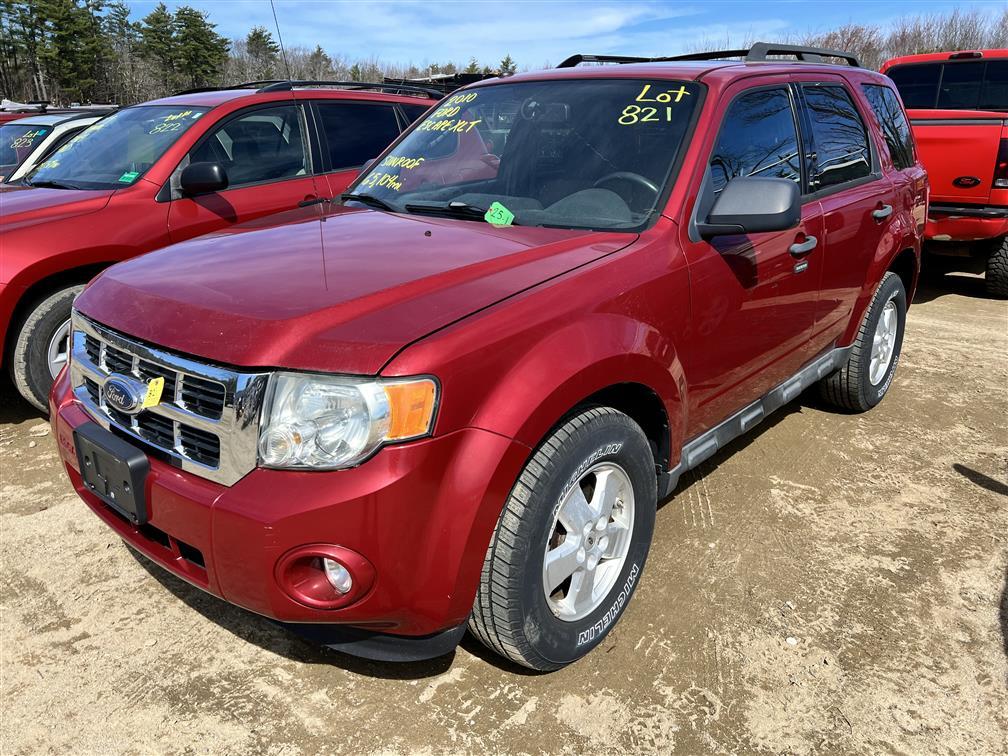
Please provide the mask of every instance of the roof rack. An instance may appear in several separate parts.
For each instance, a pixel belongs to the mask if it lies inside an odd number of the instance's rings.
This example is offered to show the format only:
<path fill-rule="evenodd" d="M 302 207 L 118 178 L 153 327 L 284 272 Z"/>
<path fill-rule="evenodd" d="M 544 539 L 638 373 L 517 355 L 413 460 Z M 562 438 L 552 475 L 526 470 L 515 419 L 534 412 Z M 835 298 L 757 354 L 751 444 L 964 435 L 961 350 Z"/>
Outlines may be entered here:
<path fill-rule="evenodd" d="M 620 64 L 627 63 L 653 62 L 653 58 L 611 55 L 576 54 L 569 57 L 557 65 L 557 68 L 570 68 L 575 67 L 581 63 L 616 63 Z"/>
<path fill-rule="evenodd" d="M 782 44 L 759 42 L 746 49 L 738 49 L 692 53 L 674 56 L 645 58 L 609 55 L 573 55 L 559 64 L 558 68 L 574 67 L 583 62 L 594 63 L 629 63 L 715 60 L 729 58 L 741 58 L 746 62 L 763 62 L 771 60 L 771 56 L 791 55 L 803 62 L 825 63 L 827 58 L 839 58 L 854 67 L 861 67 L 860 61 L 854 54 L 838 50 Z"/>
<path fill-rule="evenodd" d="M 229 85 L 217 86 L 209 86 L 199 87 L 183 90 L 173 93 L 173 96 L 206 92 L 223 91 L 237 89 L 253 88 L 258 89 L 264 86 L 281 82 L 282 80 L 276 79 L 266 80 L 252 81 Z"/>
<path fill-rule="evenodd" d="M 387 91 L 394 94 L 399 93 L 417 95 L 440 100 L 444 95 L 434 89 L 396 83 L 377 83 L 350 81 L 312 80 L 284 80 L 267 84 L 257 91 L 262 92 L 269 92 L 290 90 L 299 87 L 327 86 L 342 87 L 358 90 L 374 90 Z"/>

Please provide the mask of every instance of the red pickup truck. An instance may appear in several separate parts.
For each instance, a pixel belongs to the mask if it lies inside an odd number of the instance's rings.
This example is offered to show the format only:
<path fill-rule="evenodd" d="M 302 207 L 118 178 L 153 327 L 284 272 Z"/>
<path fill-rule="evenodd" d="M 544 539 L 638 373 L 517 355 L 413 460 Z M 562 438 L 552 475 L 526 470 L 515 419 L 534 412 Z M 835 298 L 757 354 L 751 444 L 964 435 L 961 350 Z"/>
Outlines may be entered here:
<path fill-rule="evenodd" d="M 79 295 L 73 318 L 71 359 L 50 397 L 54 435 L 70 481 L 91 510 L 135 549 L 196 586 L 344 651 L 377 658 L 421 658 L 451 651 L 468 628 L 490 648 L 524 666 L 549 671 L 576 660 L 603 641 L 640 585 L 660 499 L 670 495 L 680 477 L 813 385 L 844 411 L 867 411 L 888 393 L 899 359 L 907 307 L 916 283 L 926 206 L 926 173 L 914 159 L 906 118 L 890 81 L 842 53 L 763 44 L 744 52 L 743 62 L 721 62 L 738 50 L 687 56 L 694 60 L 575 56 L 557 68 L 481 82 L 450 95 L 379 157 L 339 203 L 318 204 L 162 250 L 107 269 Z M 832 55 L 856 65 L 827 64 Z"/>
<path fill-rule="evenodd" d="M 927 253 L 943 256 L 946 266 L 956 258 L 968 269 L 986 273 L 986 287 L 993 296 L 1008 297 L 1008 49 L 949 52 L 900 57 L 886 62 L 881 70 L 894 81 L 906 106 L 923 164 L 928 171 L 931 188 L 929 215 L 925 231 Z"/>
<path fill-rule="evenodd" d="M 121 110 L 99 121 L 55 152 L 17 185 L 0 184 L 0 361 L 5 361 L 20 395 L 43 411 L 51 383 L 66 361 L 71 301 L 90 278 L 112 263 L 263 215 L 339 196 L 367 160 L 373 158 L 442 95 L 436 92 L 397 84 L 280 81 L 252 83 L 231 88 L 191 91 Z"/>

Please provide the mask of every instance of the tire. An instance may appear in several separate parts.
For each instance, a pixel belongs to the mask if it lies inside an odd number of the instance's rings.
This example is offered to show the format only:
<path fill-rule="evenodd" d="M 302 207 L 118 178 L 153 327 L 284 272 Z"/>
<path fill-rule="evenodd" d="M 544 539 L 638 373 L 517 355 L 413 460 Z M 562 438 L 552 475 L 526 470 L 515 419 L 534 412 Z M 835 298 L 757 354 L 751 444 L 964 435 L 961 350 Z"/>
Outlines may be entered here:
<path fill-rule="evenodd" d="M 988 294 L 993 297 L 1000 298 L 1008 298 L 1008 237 L 1004 237 L 993 245 L 986 263 L 985 281 Z"/>
<path fill-rule="evenodd" d="M 55 378 L 50 374 L 49 351 L 50 343 L 54 336 L 69 320 L 73 300 L 83 289 L 84 285 L 75 285 L 56 291 L 35 302 L 22 322 L 14 340 L 10 362 L 10 372 L 16 388 L 23 398 L 44 413 L 48 413 L 48 394 Z"/>
<path fill-rule="evenodd" d="M 556 670 L 582 657 L 601 642 L 615 624 L 638 585 L 653 533 L 657 501 L 657 479 L 651 447 L 641 428 L 626 415 L 608 407 L 592 407 L 570 417 L 543 442 L 526 465 L 510 493 L 486 553 L 469 629 L 488 648 L 523 666 L 542 671 Z M 577 501 L 579 492 L 585 495 L 580 501 L 616 501 L 609 516 L 601 506 L 585 522 L 580 534 L 559 535 L 575 508 L 564 503 Z M 577 569 L 547 597 L 546 550 L 556 555 L 562 552 L 579 563 Z M 574 580 L 583 588 L 590 564 L 596 589 L 576 594 Z M 580 606 L 573 601 L 578 594 L 585 600 Z"/>
<path fill-rule="evenodd" d="M 820 381 L 820 395 L 828 402 L 838 407 L 855 412 L 864 412 L 877 405 L 889 390 L 899 360 L 906 321 L 906 293 L 900 277 L 892 272 L 887 272 L 880 283 L 868 308 L 846 362 L 841 369 Z M 873 346 L 881 318 L 890 303 L 894 306 L 895 331 L 886 369 L 873 380 L 872 371 Z"/>

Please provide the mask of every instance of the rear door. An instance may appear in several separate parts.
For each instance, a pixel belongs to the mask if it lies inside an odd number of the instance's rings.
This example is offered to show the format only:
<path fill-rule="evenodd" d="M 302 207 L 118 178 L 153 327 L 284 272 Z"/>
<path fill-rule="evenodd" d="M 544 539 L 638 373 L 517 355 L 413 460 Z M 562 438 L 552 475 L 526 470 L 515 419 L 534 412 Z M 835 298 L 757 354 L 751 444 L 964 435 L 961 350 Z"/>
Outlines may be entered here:
<path fill-rule="evenodd" d="M 291 101 L 258 106 L 242 110 L 221 121 L 196 143 L 174 172 L 170 180 L 169 234 L 173 243 L 266 215 L 294 208 L 317 200 L 318 196 L 310 152 L 307 124 L 303 107 Z M 228 174 L 229 184 L 227 189 L 216 193 L 194 197 L 183 197 L 179 188 L 181 171 L 191 162 L 219 162 Z"/>
<path fill-rule="evenodd" d="M 822 350 L 833 344 L 846 329 L 869 268 L 883 241 L 886 228 L 894 217 L 894 185 L 883 175 L 878 154 L 866 124 L 866 116 L 845 81 L 839 77 L 816 76 L 815 80 L 796 77 L 804 108 L 803 119 L 811 148 L 810 180 L 812 195 L 822 206 L 825 237 L 822 251 L 822 283 L 812 339 L 813 349 Z"/>
<path fill-rule="evenodd" d="M 781 232 L 719 237 L 708 241 L 689 235 L 683 241 L 690 272 L 696 340 L 689 352 L 687 375 L 691 385 L 691 433 L 705 430 L 790 377 L 811 357 L 808 346 L 815 315 L 821 267 L 823 263 L 821 210 L 817 200 L 807 195 L 801 134 L 798 125 L 796 93 L 783 77 L 762 77 L 729 87 L 719 107 L 720 128 L 708 156 L 704 190 L 696 211 L 699 220 L 730 179 L 749 176 L 783 178 L 797 182 L 804 194 L 800 227 Z"/>
<path fill-rule="evenodd" d="M 402 117 L 398 115 L 394 104 L 336 99 L 313 101 L 312 105 L 318 130 L 322 156 L 325 185 L 329 197 L 338 197 L 357 176 L 366 162 L 375 158 L 400 134 Z"/>

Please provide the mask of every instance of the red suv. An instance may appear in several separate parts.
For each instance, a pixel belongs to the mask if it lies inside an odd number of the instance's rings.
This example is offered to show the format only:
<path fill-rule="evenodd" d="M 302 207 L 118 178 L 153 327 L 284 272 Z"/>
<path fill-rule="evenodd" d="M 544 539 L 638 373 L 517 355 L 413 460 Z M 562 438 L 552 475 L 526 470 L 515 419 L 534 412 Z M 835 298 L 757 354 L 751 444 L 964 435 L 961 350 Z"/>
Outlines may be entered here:
<path fill-rule="evenodd" d="M 976 272 L 985 272 L 988 292 L 997 297 L 1008 297 L 1008 49 L 950 52 L 906 56 L 888 61 L 881 70 L 893 79 L 909 112 L 912 128 L 921 152 L 921 159 L 929 174 L 931 193 L 928 221 L 925 230 L 927 254 L 943 256 L 945 264 L 957 263 Z"/>
<path fill-rule="evenodd" d="M 17 388 L 24 398 L 44 411 L 48 390 L 67 357 L 67 337 L 71 302 L 87 281 L 109 264 L 263 215 L 339 196 L 365 162 L 378 154 L 441 95 L 436 92 L 398 85 L 331 82 L 342 89 L 321 88 L 324 82 L 283 82 L 245 84 L 233 89 L 193 91 L 121 110 L 103 119 L 58 150 L 16 186 L 0 186 L 0 330 L 5 358 Z"/>
<path fill-rule="evenodd" d="M 155 253 L 105 270 L 76 301 L 70 363 L 51 393 L 52 423 L 69 479 L 91 510 L 133 547 L 196 586 L 348 652 L 379 658 L 418 658 L 450 651 L 468 627 L 489 647 L 520 664 L 544 670 L 565 666 L 602 642 L 640 583 L 660 500 L 670 495 L 680 477 L 812 385 L 845 411 L 867 411 L 888 392 L 899 359 L 906 311 L 917 277 L 927 186 L 892 82 L 841 53 L 758 44 L 739 62 L 715 62 L 736 50 L 691 61 L 577 56 L 556 69 L 485 81 L 454 93 L 399 139 L 355 182 L 341 206 L 315 206 Z M 822 63 L 836 54 L 856 65 Z"/>

